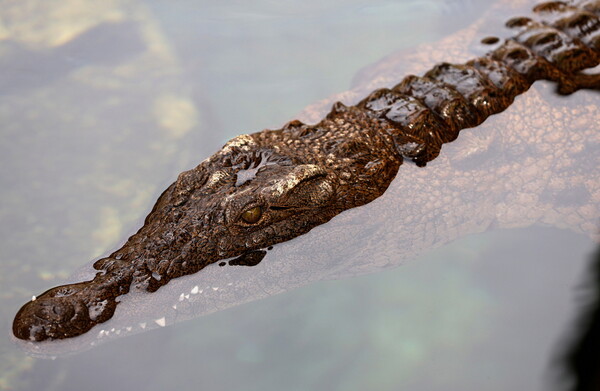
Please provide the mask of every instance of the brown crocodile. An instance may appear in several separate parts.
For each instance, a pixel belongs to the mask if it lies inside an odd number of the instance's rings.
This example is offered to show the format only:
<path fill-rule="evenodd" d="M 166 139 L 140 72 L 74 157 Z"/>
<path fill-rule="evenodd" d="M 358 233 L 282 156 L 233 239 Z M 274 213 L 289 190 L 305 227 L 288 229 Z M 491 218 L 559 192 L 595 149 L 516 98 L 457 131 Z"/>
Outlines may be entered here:
<path fill-rule="evenodd" d="M 118 303 L 117 299 L 132 288 L 154 292 L 174 278 L 193 273 L 220 260 L 239 257 L 237 262 L 257 263 L 267 247 L 297 237 L 326 222 L 343 211 L 371 202 L 385 192 L 406 157 L 421 167 L 437 157 L 443 144 L 455 140 L 461 129 L 477 126 L 491 115 L 503 111 L 535 81 L 545 79 L 556 83 L 558 92 L 566 95 L 581 89 L 600 89 L 600 76 L 581 72 L 600 63 L 600 1 L 569 2 L 542 3 L 534 8 L 535 19 L 514 17 L 506 24 L 516 32 L 513 37 L 502 42 L 486 39 L 494 48 L 486 55 L 461 65 L 441 63 L 421 77 L 409 76 L 392 88 L 376 90 L 353 107 L 337 103 L 325 119 L 312 126 L 294 120 L 278 130 L 268 130 L 231 139 L 222 149 L 193 169 L 185 172 L 161 195 L 142 228 L 118 250 L 94 263 L 97 273 L 93 280 L 52 288 L 23 306 L 14 319 L 13 332 L 17 338 L 36 341 L 68 338 L 85 333 L 95 325 L 111 318 Z"/>

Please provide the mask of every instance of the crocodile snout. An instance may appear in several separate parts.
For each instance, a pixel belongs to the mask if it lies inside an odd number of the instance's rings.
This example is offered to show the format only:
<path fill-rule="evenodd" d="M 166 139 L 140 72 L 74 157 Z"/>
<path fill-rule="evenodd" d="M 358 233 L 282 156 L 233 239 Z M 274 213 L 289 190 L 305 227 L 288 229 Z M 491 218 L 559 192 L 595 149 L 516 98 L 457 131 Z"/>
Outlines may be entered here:
<path fill-rule="evenodd" d="M 54 288 L 33 299 L 22 307 L 17 314 L 13 322 L 13 332 L 16 337 L 23 340 L 40 341 L 48 339 L 62 339 L 76 336 L 85 333 L 95 325 L 109 319 L 113 314 L 117 304 L 114 298 L 93 297 L 94 290 L 90 289 L 91 281 L 82 283 L 67 285 Z"/>

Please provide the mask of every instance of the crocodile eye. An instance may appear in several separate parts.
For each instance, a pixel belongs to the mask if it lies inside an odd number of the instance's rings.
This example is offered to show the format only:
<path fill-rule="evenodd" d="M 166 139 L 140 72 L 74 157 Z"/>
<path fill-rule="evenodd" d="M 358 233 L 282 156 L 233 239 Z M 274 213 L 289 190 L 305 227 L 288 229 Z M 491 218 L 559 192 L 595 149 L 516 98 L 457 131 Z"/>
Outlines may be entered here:
<path fill-rule="evenodd" d="M 256 207 L 249 209 L 242 213 L 241 217 L 243 221 L 249 224 L 253 224 L 257 223 L 260 219 L 262 215 L 263 212 L 261 207 L 260 206 L 256 206 Z"/>

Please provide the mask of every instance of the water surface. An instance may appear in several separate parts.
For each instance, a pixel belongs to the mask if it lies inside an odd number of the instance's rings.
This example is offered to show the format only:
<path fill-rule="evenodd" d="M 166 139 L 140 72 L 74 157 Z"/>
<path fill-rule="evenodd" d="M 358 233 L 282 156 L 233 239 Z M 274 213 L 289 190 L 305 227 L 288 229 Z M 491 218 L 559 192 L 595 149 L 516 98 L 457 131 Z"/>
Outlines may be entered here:
<path fill-rule="evenodd" d="M 489 5 L 467 1 L 305 1 L 295 4 L 267 1 L 254 2 L 166 1 L 107 1 L 93 6 L 82 1 L 28 1 L 3 4 L 0 13 L 0 60 L 5 71 L 0 77 L 1 196 L 0 297 L 1 324 L 5 337 L 0 340 L 0 389 L 39 390 L 148 389 L 341 390 L 542 389 L 553 356 L 574 315 L 573 292 L 594 243 L 584 236 L 553 228 L 532 228 L 494 232 L 467 237 L 385 272 L 334 281 L 318 282 L 279 295 L 106 344 L 71 357 L 45 361 L 28 357 L 9 341 L 10 325 L 18 308 L 33 295 L 61 283 L 79 266 L 112 250 L 137 229 L 157 197 L 180 172 L 197 164 L 235 135 L 280 126 L 309 104 L 349 88 L 358 70 L 397 50 L 436 40 L 477 20 Z"/>

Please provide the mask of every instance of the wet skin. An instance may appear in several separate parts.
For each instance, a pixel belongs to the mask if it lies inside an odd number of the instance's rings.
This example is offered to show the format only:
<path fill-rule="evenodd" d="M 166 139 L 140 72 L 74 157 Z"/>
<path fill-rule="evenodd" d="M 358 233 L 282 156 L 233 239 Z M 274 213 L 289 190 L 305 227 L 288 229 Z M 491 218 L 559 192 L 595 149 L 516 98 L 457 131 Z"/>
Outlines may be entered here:
<path fill-rule="evenodd" d="M 581 73 L 584 69 L 596 66 L 600 61 L 600 7 L 594 1 L 576 7 L 550 1 L 534 7 L 534 18 L 513 18 L 506 23 L 515 31 L 514 37 L 503 42 L 486 41 L 495 46 L 487 55 L 460 65 L 444 63 L 437 65 L 423 76 L 408 76 L 393 88 L 376 90 L 353 107 L 336 104 L 325 119 L 312 126 L 294 120 L 278 130 L 268 130 L 231 139 L 222 149 L 193 169 L 185 172 L 162 194 L 140 230 L 118 250 L 93 264 L 98 272 L 93 280 L 52 288 L 23 306 L 14 319 L 13 332 L 17 338 L 37 341 L 77 336 L 112 317 L 120 296 L 134 289 L 155 291 L 174 278 L 193 273 L 214 262 L 250 253 L 301 235 L 344 211 L 370 202 L 384 193 L 405 158 L 422 167 L 439 155 L 442 144 L 455 140 L 461 129 L 477 126 L 489 116 L 504 110 L 536 80 L 556 81 L 558 93 L 569 94 L 581 88 L 600 89 L 600 76 Z"/>

